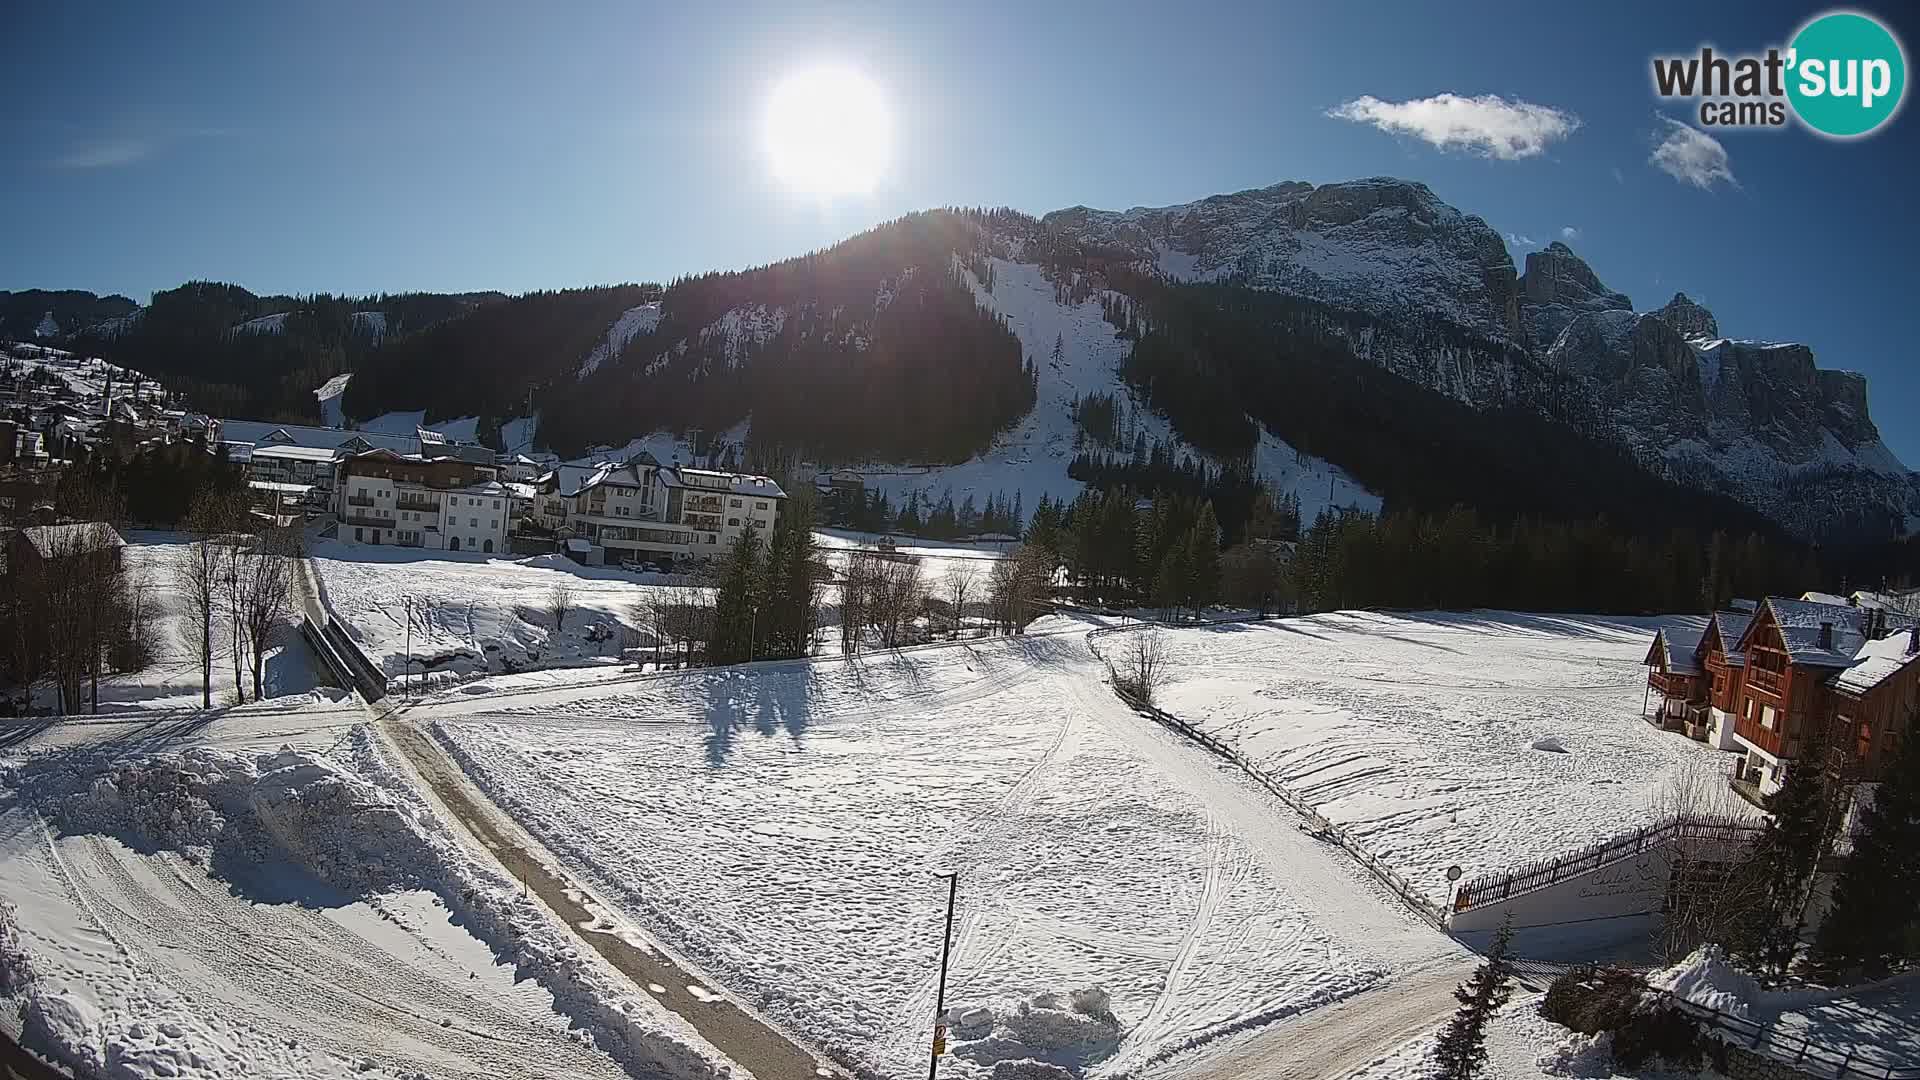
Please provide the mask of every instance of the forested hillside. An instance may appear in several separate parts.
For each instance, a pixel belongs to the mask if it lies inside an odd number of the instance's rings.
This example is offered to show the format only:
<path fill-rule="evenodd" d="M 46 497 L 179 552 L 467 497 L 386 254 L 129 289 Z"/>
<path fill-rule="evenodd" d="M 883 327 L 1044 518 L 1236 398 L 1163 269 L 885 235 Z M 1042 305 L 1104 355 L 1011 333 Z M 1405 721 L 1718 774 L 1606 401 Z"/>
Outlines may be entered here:
<path fill-rule="evenodd" d="M 416 333 L 392 338 L 360 359 L 342 404 L 349 419 L 363 420 L 392 410 L 426 410 L 428 420 L 477 415 L 495 420 L 524 412 L 530 391 L 544 401 L 548 387 L 571 382 L 583 358 L 623 310 L 659 297 L 659 286 L 623 285 L 533 293 L 474 308 L 462 318 L 441 322 Z"/>
<path fill-rule="evenodd" d="M 399 294 L 368 297 L 308 296 L 258 296 L 240 286 L 213 282 L 194 282 L 154 294 L 148 305 L 104 322 L 91 323 L 72 337 L 72 347 L 155 377 L 200 408 L 215 414 L 313 422 L 320 418 L 312 390 L 334 375 L 356 368 L 385 342 L 402 340 L 407 333 L 452 319 L 498 298 L 497 294 Z"/>
<path fill-rule="evenodd" d="M 712 274 L 676 281 L 666 290 L 656 327 L 629 340 L 617 358 L 573 383 L 557 385 L 541 406 L 545 437 L 563 455 L 597 442 L 615 443 L 656 428 L 726 429 L 751 415 L 756 449 L 783 447 L 832 459 L 960 461 L 977 451 L 1032 406 L 1035 374 L 1016 337 L 979 306 L 956 266 L 956 256 L 981 251 L 988 241 L 976 220 L 966 215 L 942 211 L 909 216 L 812 255 L 738 273 Z"/>

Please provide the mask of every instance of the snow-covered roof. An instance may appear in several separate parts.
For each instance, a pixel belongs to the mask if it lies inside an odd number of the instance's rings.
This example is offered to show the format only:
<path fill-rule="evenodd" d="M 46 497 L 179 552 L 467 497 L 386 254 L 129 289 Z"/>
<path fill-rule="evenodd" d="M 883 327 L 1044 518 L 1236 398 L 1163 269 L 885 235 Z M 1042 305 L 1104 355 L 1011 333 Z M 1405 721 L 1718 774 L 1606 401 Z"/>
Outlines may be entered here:
<path fill-rule="evenodd" d="M 769 477 L 681 467 L 678 471 L 682 480 L 687 486 L 731 491 L 732 493 L 762 498 L 785 498 L 785 492 Z"/>
<path fill-rule="evenodd" d="M 332 461 L 339 451 L 334 448 L 293 445 L 281 445 L 268 444 L 251 446 L 250 456 L 255 459 L 266 458 L 323 462 Z"/>
<path fill-rule="evenodd" d="M 1838 668 L 1849 666 L 1855 654 L 1867 640 L 1866 625 L 1869 610 L 1846 605 L 1771 597 L 1764 602 L 1764 609 L 1771 612 L 1791 662 L 1802 665 Z M 1908 630 L 1916 621 L 1910 617 L 1887 614 L 1886 629 Z M 1822 644 L 1822 626 L 1832 626 L 1830 640 Z"/>
<path fill-rule="evenodd" d="M 1717 635 L 1727 666 L 1744 667 L 1745 657 L 1738 647 L 1752 621 L 1753 615 L 1751 610 L 1740 610 L 1734 611 L 1723 610 L 1714 612 L 1709 621 L 1709 626 Z"/>
<path fill-rule="evenodd" d="M 1846 597 L 1830 593 L 1810 590 L 1802 594 L 1800 600 L 1821 604 L 1839 606 L 1848 606 L 1849 602 Z"/>
<path fill-rule="evenodd" d="M 104 522 L 85 522 L 29 527 L 21 530 L 21 534 L 41 558 L 46 559 L 75 549 L 81 544 L 102 544 L 111 548 L 125 547 L 125 543 L 113 526 Z"/>
<path fill-rule="evenodd" d="M 400 453 L 410 453 L 418 450 L 419 440 L 413 435 L 392 435 L 352 430 L 235 419 L 221 419 L 219 423 L 219 439 L 227 443 L 251 443 L 258 447 L 277 444 L 337 449 L 361 439 L 370 448 L 393 450 Z"/>
<path fill-rule="evenodd" d="M 1910 664 L 1920 663 L 1920 631 L 1908 628 L 1862 644 L 1854 656 L 1851 665 L 1836 675 L 1831 682 L 1835 689 L 1854 695 L 1862 695 L 1872 690 Z"/>
<path fill-rule="evenodd" d="M 1675 674 L 1688 675 L 1697 675 L 1702 672 L 1695 655 L 1704 631 L 1672 627 L 1665 627 L 1657 632 L 1649 657 L 1650 662 L 1657 658 L 1665 671 Z"/>

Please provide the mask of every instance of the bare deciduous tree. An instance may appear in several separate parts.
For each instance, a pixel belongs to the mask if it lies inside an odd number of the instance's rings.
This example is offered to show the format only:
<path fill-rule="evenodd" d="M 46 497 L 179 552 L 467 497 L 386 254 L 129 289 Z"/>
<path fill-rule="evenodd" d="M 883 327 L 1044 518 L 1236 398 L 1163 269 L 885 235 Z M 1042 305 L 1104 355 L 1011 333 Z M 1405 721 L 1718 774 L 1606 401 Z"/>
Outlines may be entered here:
<path fill-rule="evenodd" d="M 1108 660 L 1110 676 L 1116 689 L 1125 696 L 1146 705 L 1153 704 L 1157 692 L 1167 679 L 1168 650 L 1165 634 L 1156 627 L 1123 634 L 1126 640 L 1119 648 L 1117 659 Z"/>
<path fill-rule="evenodd" d="M 572 585 L 566 581 L 553 586 L 548 595 L 546 610 L 556 631 L 563 629 L 566 617 L 575 607 Z"/>
<path fill-rule="evenodd" d="M 1053 555 L 1042 547 L 1026 544 L 992 565 L 988 582 L 989 600 L 995 621 L 1004 633 L 1018 633 L 1039 614 L 1052 585 L 1054 569 Z"/>
<path fill-rule="evenodd" d="M 655 663 L 660 663 L 660 647 L 683 649 L 684 662 L 691 664 L 696 646 L 711 639 L 714 626 L 714 612 L 711 590 L 684 576 L 677 576 L 649 590 L 648 596 L 636 605 L 633 614 L 636 623 L 647 631 L 655 643 Z"/>
<path fill-rule="evenodd" d="M 850 554 L 840 590 L 840 615 L 843 652 L 850 655 L 858 651 L 861 635 L 869 621 L 870 599 L 877 586 L 880 560 L 874 553 L 854 550 Z"/>
<path fill-rule="evenodd" d="M 964 623 L 967 602 L 974 590 L 979 578 L 979 568 L 970 562 L 956 562 L 948 570 L 944 581 L 948 600 L 952 606 L 953 636 L 957 638 Z"/>
<path fill-rule="evenodd" d="M 1730 789 L 1722 770 L 1695 762 L 1674 775 L 1653 798 L 1652 807 L 1658 820 L 1688 823 L 1661 851 L 1669 866 L 1669 881 L 1664 914 L 1653 940 L 1654 955 L 1666 964 L 1680 961 L 1704 943 L 1726 943 L 1760 914 L 1767 901 L 1767 880 L 1757 862 L 1753 845 L 1740 827 L 1747 820 L 1739 796 Z"/>
<path fill-rule="evenodd" d="M 232 545 L 229 555 L 232 587 L 231 604 L 236 615 L 235 653 L 245 652 L 256 701 L 263 697 L 263 673 L 265 654 L 273 638 L 292 617 L 292 561 L 299 546 L 297 529 L 275 528 L 263 532 L 252 545 Z"/>
<path fill-rule="evenodd" d="M 897 556 L 878 560 L 869 597 L 869 621 L 879 636 L 883 648 L 893 649 L 905 643 L 913 622 L 922 613 L 927 593 L 921 574 L 920 559 Z"/>
<path fill-rule="evenodd" d="M 218 654 L 215 627 L 222 610 L 222 582 L 223 548 L 217 540 L 203 537 L 192 541 L 176 551 L 171 568 L 172 586 L 184 605 L 190 627 L 184 644 L 201 669 L 203 686 L 203 708 L 211 708 L 211 686 L 213 663 Z"/>

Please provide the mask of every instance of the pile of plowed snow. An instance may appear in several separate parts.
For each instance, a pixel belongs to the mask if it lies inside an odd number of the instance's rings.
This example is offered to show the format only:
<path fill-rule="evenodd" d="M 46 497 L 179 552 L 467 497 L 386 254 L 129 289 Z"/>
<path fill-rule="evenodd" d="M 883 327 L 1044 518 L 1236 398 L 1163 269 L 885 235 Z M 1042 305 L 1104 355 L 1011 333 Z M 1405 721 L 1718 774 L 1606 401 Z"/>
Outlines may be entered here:
<path fill-rule="evenodd" d="M 636 1075 L 699 1080 L 745 1075 L 682 1021 L 653 1000 L 633 993 L 620 977 L 496 865 L 472 858 L 418 794 L 387 762 L 369 728 L 355 729 L 341 748 L 347 763 L 292 750 L 246 756 L 202 747 L 140 759 L 98 770 L 79 762 L 44 766 L 25 779 L 22 791 L 62 833 L 111 835 L 140 851 L 178 850 L 219 877 L 223 871 L 274 861 L 292 862 L 330 885 L 362 895 L 408 888 L 435 892 L 464 928 L 553 995 L 555 1009 L 579 1025 L 583 1036 Z M 90 1031 L 86 1016 L 65 1016 L 73 1003 L 64 996 L 35 997 L 32 957 L 22 946 L 9 909 L 0 904 L 0 993 L 20 1001 L 27 1030 L 45 1045 L 62 1045 L 61 1030 Z"/>
<path fill-rule="evenodd" d="M 948 1022 L 955 1056 L 992 1067 L 994 1080 L 1070 1080 L 1081 1075 L 1088 1065 L 1111 1057 L 1124 1036 L 1112 1012 L 1110 997 L 1104 989 L 1092 987 L 1074 991 L 1064 1002 L 1058 994 L 1043 993 L 1009 1003 L 949 1009 Z"/>

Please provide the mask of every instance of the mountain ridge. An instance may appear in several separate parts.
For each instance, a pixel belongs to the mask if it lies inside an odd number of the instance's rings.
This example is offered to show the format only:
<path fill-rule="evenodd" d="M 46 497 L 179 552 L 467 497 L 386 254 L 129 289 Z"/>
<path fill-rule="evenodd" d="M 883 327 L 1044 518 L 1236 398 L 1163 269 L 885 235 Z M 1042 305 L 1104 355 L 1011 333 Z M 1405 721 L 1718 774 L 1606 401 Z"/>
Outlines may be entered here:
<path fill-rule="evenodd" d="M 1148 391 L 1124 373 L 1164 307 L 1193 303 L 1180 289 L 1219 288 L 1300 299 L 1266 314 L 1286 322 L 1282 340 L 1342 348 L 1353 358 L 1483 413 L 1530 412 L 1630 454 L 1649 474 L 1703 491 L 1726 493 L 1804 536 L 1885 538 L 1920 528 L 1920 479 L 1886 447 L 1871 419 L 1864 376 L 1818 367 L 1810 346 L 1726 337 L 1712 313 L 1680 293 L 1657 311 L 1637 311 L 1567 244 L 1555 241 L 1516 264 L 1503 238 L 1482 219 L 1451 206 L 1418 181 L 1374 177 L 1328 184 L 1288 181 L 1169 206 L 1110 211 L 1077 205 L 1036 217 L 1013 211 L 929 211 L 890 222 L 823 251 L 746 271 L 700 275 L 636 296 L 612 292 L 572 309 L 596 323 L 522 341 L 520 366 L 471 354 L 487 336 L 440 333 L 450 344 L 431 353 L 400 319 L 355 349 L 347 367 L 389 370 L 381 380 L 355 379 L 344 397 L 350 417 L 424 408 L 430 416 L 491 415 L 494 427 L 534 395 L 548 445 L 575 454 L 593 442 L 617 445 L 650 430 L 696 428 L 840 461 L 897 462 L 944 469 L 994 453 L 1027 422 L 1008 410 L 1068 408 L 1046 382 L 1054 377 L 1044 327 L 1082 327 L 1081 306 L 1096 302 L 1118 351 L 1091 341 L 1070 343 L 1101 366 L 1101 388 L 1073 390 L 1132 398 Z M 876 442 L 803 402 L 815 393 L 845 401 L 848 409 L 920 408 L 900 385 L 874 398 L 844 375 L 892 368 L 924 353 L 935 373 L 1003 348 L 972 329 L 949 341 L 892 309 L 899 295 L 955 327 L 972 326 L 976 310 L 1007 321 L 993 297 L 996 268 L 1038 267 L 1038 280 L 1020 271 L 1021 290 L 1047 281 L 1055 314 L 1025 318 L 1017 372 L 998 359 L 995 378 L 1028 378 L 1036 406 L 1021 406 L 1011 385 L 987 393 L 982 419 L 970 427 L 928 411 Z M 1288 439 L 1240 416 L 1241 434 L 1157 426 L 1158 436 L 1270 464 L 1287 455 L 1254 451 L 1269 434 L 1283 448 Z M 257 302 L 225 325 L 229 348 L 256 349 L 294 325 Z M 518 306 L 566 293 L 483 301 L 497 324 L 519 321 Z M 144 309 L 116 317 L 119 330 L 139 329 Z M 476 298 L 447 325 L 458 329 L 484 303 Z M 459 402 L 433 396 L 459 384 Z M 1231 400 L 1211 406 L 1232 422 Z M 1217 381 L 1202 364 L 1192 378 Z"/>

